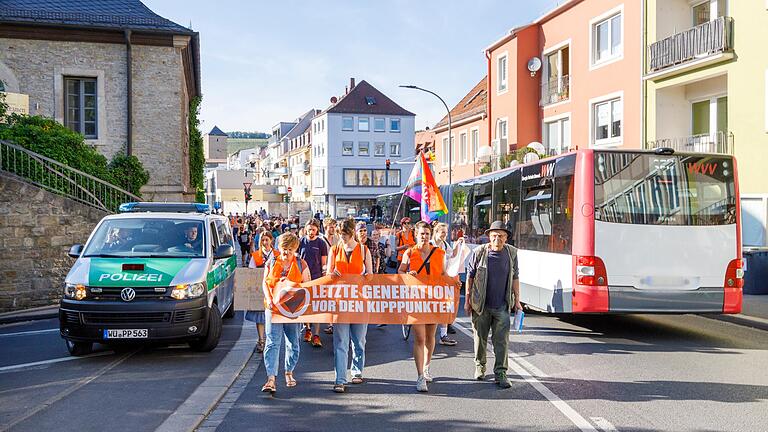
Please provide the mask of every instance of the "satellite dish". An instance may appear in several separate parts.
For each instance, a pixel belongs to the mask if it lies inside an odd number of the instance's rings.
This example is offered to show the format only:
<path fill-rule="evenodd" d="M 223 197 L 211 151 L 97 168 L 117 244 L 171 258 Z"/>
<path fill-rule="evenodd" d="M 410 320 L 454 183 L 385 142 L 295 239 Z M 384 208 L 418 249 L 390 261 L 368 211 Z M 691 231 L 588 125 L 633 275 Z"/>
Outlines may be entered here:
<path fill-rule="evenodd" d="M 539 160 L 540 159 L 537 153 L 528 153 L 524 155 L 524 160 L 523 162 L 527 164 L 527 163 L 531 163 Z"/>
<path fill-rule="evenodd" d="M 337 103 L 338 100 L 337 97 L 334 96 L 330 98 L 330 102 L 333 104 Z"/>
<path fill-rule="evenodd" d="M 546 150 L 542 143 L 534 141 L 534 142 L 529 143 L 527 147 L 532 149 L 536 151 L 537 153 L 542 154 L 546 153 Z"/>
<path fill-rule="evenodd" d="M 528 70 L 531 72 L 532 76 L 538 71 L 539 71 L 542 65 L 542 64 L 541 60 L 537 57 L 533 57 L 528 61 L 527 66 Z"/>

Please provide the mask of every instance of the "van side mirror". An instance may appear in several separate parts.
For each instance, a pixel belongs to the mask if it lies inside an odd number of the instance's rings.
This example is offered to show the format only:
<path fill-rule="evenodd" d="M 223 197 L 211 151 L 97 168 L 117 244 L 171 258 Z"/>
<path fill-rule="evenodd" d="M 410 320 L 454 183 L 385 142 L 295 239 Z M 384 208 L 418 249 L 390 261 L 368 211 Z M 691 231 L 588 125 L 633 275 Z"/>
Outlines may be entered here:
<path fill-rule="evenodd" d="M 235 254 L 234 247 L 230 244 L 223 244 L 218 246 L 215 250 L 214 255 L 214 259 L 218 260 L 219 259 L 229 258 Z"/>
<path fill-rule="evenodd" d="M 73 258 L 78 258 L 82 255 L 83 245 L 81 244 L 74 244 L 70 249 L 67 255 Z"/>

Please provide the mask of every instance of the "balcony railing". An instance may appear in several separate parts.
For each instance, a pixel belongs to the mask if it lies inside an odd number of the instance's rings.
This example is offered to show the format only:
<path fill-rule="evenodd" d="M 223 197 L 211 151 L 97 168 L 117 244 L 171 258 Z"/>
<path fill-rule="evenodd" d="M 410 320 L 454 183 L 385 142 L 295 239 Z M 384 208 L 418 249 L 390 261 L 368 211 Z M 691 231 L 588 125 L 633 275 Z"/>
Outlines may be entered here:
<path fill-rule="evenodd" d="M 718 17 L 717 19 L 704 23 L 651 44 L 649 48 L 650 68 L 652 72 L 700 58 L 732 50 L 733 40 L 732 36 L 733 22 L 732 17 Z"/>
<path fill-rule="evenodd" d="M 542 86 L 542 96 L 541 105 L 543 106 L 556 103 L 565 100 L 569 99 L 569 87 L 570 75 L 564 75 L 564 76 L 548 79 L 543 77 Z"/>
<path fill-rule="evenodd" d="M 684 137 L 661 139 L 647 142 L 647 149 L 661 148 L 662 147 L 675 149 L 675 151 L 686 152 L 709 153 L 733 154 L 734 148 L 734 136 L 731 132 L 723 131 L 719 131 L 715 133 L 695 135 Z"/>
<path fill-rule="evenodd" d="M 278 168 L 274 168 L 273 172 L 277 175 L 288 175 L 288 168 L 286 167 L 276 167 Z"/>

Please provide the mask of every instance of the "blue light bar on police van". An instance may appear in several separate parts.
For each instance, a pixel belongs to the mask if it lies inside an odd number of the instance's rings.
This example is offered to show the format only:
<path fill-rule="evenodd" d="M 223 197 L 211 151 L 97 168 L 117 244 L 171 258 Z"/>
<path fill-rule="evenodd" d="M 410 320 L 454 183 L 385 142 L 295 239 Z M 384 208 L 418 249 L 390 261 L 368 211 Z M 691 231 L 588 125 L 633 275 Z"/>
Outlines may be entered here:
<path fill-rule="evenodd" d="M 202 213 L 209 214 L 211 211 L 209 204 L 197 203 L 169 203 L 147 202 L 131 202 L 127 203 L 124 203 L 119 206 L 119 213 L 144 212 L 160 212 L 183 213 Z"/>

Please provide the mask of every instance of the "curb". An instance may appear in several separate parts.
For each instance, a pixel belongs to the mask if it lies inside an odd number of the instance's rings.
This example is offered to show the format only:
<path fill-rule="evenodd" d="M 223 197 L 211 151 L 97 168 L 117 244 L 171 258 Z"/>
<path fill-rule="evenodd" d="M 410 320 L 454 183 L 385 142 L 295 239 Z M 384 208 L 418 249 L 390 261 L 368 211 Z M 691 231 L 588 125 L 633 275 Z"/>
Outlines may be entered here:
<path fill-rule="evenodd" d="M 155 432 L 164 432 L 193 431 L 197 429 L 214 409 L 230 388 L 235 382 L 237 378 L 246 366 L 254 352 L 258 338 L 256 326 L 251 322 L 243 320 L 242 330 L 237 341 L 221 362 L 187 399 L 157 428 Z"/>
<path fill-rule="evenodd" d="M 768 320 L 761 318 L 748 316 L 741 314 L 736 314 L 732 315 L 699 315 L 707 318 L 731 323 L 742 326 L 749 327 L 761 330 L 768 331 Z"/>
<path fill-rule="evenodd" d="M 59 314 L 58 310 L 60 305 L 52 305 L 36 308 L 26 309 L 24 310 L 4 313 L 0 314 L 0 325 L 28 321 L 42 320 L 44 319 L 57 318 Z"/>

